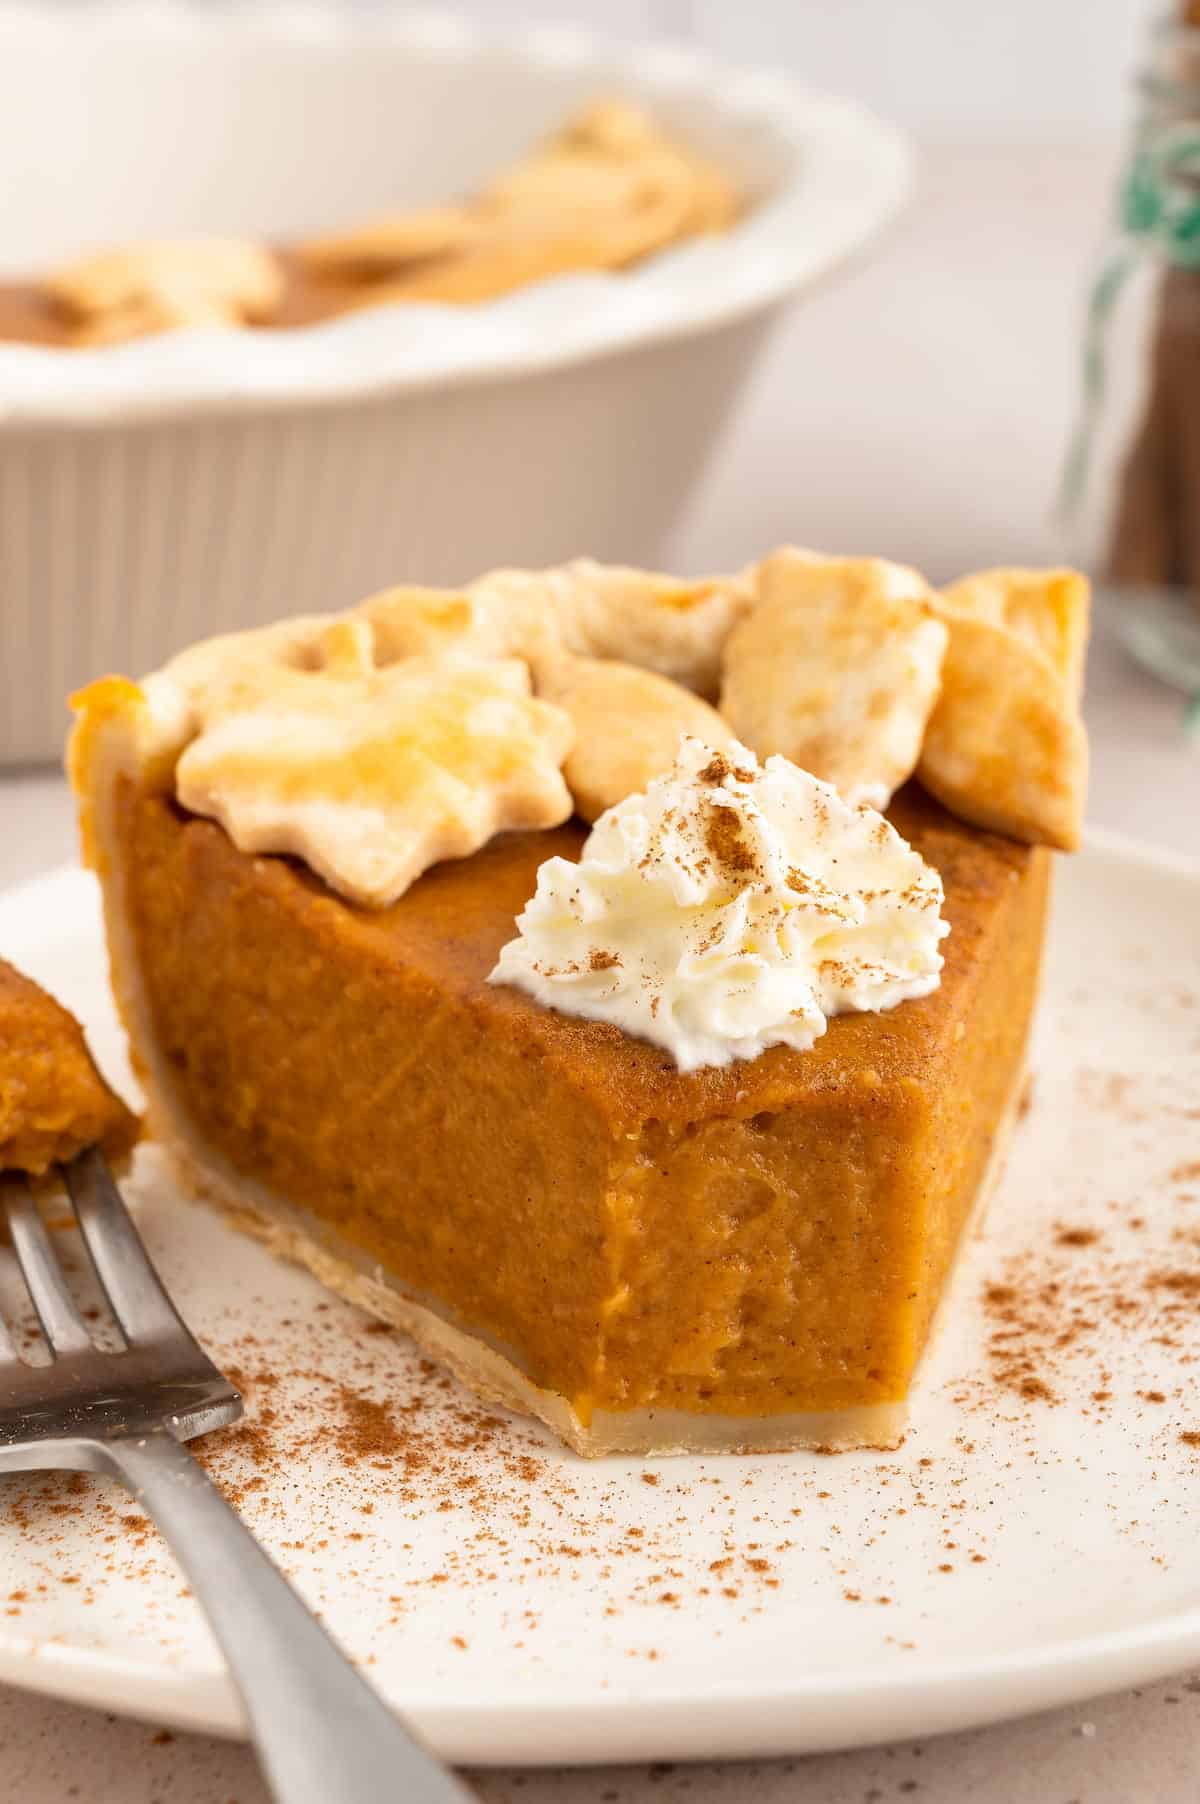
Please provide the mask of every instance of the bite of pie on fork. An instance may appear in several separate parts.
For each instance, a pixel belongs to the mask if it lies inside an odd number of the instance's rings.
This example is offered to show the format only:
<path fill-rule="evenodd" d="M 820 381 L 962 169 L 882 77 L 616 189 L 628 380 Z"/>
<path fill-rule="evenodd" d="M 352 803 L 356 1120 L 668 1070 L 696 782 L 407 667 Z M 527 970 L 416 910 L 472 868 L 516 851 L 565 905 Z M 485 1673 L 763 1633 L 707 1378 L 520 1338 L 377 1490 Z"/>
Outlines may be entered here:
<path fill-rule="evenodd" d="M 322 1629 L 186 1449 L 187 1440 L 242 1417 L 243 1400 L 192 1336 L 160 1281 L 114 1181 L 106 1154 L 123 1161 L 137 1136 L 137 1120 L 107 1085 L 92 1061 L 79 1023 L 31 981 L 0 961 L 0 1210 L 16 1265 L 38 1320 L 36 1344 L 29 1347 L 0 1320 L 0 1474 L 58 1467 L 116 1477 L 131 1490 L 171 1545 L 230 1665 L 269 1784 L 281 1804 L 372 1804 L 383 1795 L 403 1795 L 415 1804 L 462 1804 L 470 1795 L 403 1727 Z M 115 1351 L 100 1345 L 79 1306 L 42 1205 L 61 1186 L 69 1197 L 80 1238 L 111 1312 Z"/>

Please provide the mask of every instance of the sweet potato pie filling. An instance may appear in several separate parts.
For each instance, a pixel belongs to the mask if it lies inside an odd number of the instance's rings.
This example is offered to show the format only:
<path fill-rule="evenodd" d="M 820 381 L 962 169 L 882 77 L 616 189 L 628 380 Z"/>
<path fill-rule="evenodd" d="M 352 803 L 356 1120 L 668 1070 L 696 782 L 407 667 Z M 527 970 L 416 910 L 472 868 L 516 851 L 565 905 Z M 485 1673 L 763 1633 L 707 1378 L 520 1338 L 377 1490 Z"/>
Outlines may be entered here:
<path fill-rule="evenodd" d="M 370 911 L 340 898 L 296 861 L 239 853 L 220 826 L 186 813 L 151 781 L 119 776 L 106 857 L 122 867 L 123 909 L 149 1030 L 177 1107 L 225 1164 L 300 1208 L 335 1249 L 349 1246 L 508 1358 L 535 1385 L 566 1398 L 585 1427 L 594 1413 L 656 1409 L 757 1418 L 885 1404 L 905 1397 L 959 1238 L 1020 1081 L 1043 936 L 1050 854 L 962 823 L 910 783 L 888 811 L 895 826 L 943 877 L 949 933 L 940 988 L 891 1012 L 841 1015 L 808 1053 L 775 1046 L 755 1060 L 682 1073 L 662 1051 L 611 1026 L 550 1011 L 519 991 L 485 981 L 548 856 L 577 857 L 587 830 L 574 822 L 550 831 L 504 834 L 471 857 L 434 866 L 392 907 Z"/>
<path fill-rule="evenodd" d="M 0 959 L 0 1170 L 38 1175 L 94 1144 L 102 1144 L 111 1158 L 120 1159 L 131 1147 L 138 1131 L 135 1118 L 105 1082 L 89 1053 L 81 1026 L 69 1012 L 30 979 Z"/>

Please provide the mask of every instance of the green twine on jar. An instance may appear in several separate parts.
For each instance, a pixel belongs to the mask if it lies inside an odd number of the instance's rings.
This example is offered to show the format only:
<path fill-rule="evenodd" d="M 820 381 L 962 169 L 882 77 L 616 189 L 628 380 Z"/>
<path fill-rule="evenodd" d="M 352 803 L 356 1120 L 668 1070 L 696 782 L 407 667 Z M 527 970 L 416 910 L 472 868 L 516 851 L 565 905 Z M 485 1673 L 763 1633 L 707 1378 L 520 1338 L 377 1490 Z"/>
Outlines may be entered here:
<path fill-rule="evenodd" d="M 1120 235 L 1096 275 L 1088 301 L 1083 338 L 1080 415 L 1067 456 L 1060 494 L 1060 514 L 1065 523 L 1075 517 L 1086 492 L 1092 445 L 1106 389 L 1105 353 L 1109 323 L 1128 276 L 1146 252 L 1157 252 L 1162 261 L 1181 268 L 1200 269 L 1200 130 L 1193 124 L 1168 123 L 1144 128 L 1120 189 L 1119 217 Z"/>
<path fill-rule="evenodd" d="M 1106 388 L 1105 351 L 1109 323 L 1130 272 L 1150 250 L 1172 266 L 1200 270 L 1200 130 L 1193 124 L 1168 123 L 1143 128 L 1120 191 L 1119 238 L 1097 273 L 1087 305 L 1082 354 L 1082 406 L 1065 465 L 1060 500 L 1060 511 L 1065 521 L 1074 517 L 1085 495 L 1093 440 Z"/>
<path fill-rule="evenodd" d="M 1148 255 L 1170 267 L 1200 271 L 1200 128 L 1194 121 L 1160 120 L 1143 123 L 1119 192 L 1118 237 L 1097 271 L 1087 302 L 1082 347 L 1080 413 L 1065 462 L 1059 500 L 1060 517 L 1065 525 L 1076 519 L 1085 499 L 1094 439 L 1106 392 L 1106 351 L 1110 322 L 1129 276 Z M 1184 724 L 1188 736 L 1200 744 L 1200 694 L 1196 694 L 1186 708 Z"/>
<path fill-rule="evenodd" d="M 1193 124 L 1175 123 L 1144 131 L 1121 188 L 1120 219 L 1125 232 L 1136 240 L 1150 240 L 1169 264 L 1181 268 L 1200 269 L 1200 130 Z"/>

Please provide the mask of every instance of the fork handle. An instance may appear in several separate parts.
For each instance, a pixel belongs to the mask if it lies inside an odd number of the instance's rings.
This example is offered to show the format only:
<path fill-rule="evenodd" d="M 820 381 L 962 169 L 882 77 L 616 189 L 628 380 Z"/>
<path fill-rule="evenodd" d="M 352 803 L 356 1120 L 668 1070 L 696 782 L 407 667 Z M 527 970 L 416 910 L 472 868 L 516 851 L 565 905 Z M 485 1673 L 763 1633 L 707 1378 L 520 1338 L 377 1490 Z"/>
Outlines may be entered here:
<path fill-rule="evenodd" d="M 244 1705 L 265 1773 L 278 1804 L 379 1804 L 383 1798 L 414 1804 L 466 1804 L 472 1795 L 417 1742 L 349 1663 L 187 1450 L 165 1429 L 140 1438 L 105 1444 L 107 1467 L 128 1486 L 170 1544 L 227 1660 Z"/>

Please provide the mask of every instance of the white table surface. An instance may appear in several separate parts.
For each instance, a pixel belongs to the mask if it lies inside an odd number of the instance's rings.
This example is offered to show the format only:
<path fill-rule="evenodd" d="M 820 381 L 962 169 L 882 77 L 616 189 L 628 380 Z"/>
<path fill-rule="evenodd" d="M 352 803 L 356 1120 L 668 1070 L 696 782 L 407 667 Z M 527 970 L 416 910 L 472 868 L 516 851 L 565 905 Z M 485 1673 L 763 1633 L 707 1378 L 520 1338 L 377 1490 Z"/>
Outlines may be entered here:
<path fill-rule="evenodd" d="M 678 539 L 679 568 L 727 567 L 786 538 L 909 559 L 939 578 L 989 562 L 1035 560 L 1056 552 L 1045 520 L 1071 404 L 1081 282 L 1113 168 L 1110 150 L 975 146 L 929 150 L 919 204 L 878 258 L 810 302 L 780 331 Z M 933 1741 L 796 1761 L 478 1775 L 479 1794 L 492 1804 L 738 1804 L 879 1804 L 904 1797 L 926 1804 L 1194 1804 L 1200 1772 L 1200 1674 L 1024 1722 Z M 0 1689 L 0 1804 L 263 1804 L 266 1794 L 245 1748 L 199 1737 L 168 1737 L 143 1725 Z M 1200 857 L 1200 750 L 1183 741 L 1179 698 L 1135 671 L 1103 629 L 1094 643 L 1087 702 L 1093 749 L 1092 822 Z M 0 880 L 16 882 L 75 856 L 72 815 L 63 780 L 52 772 L 0 778 Z"/>

